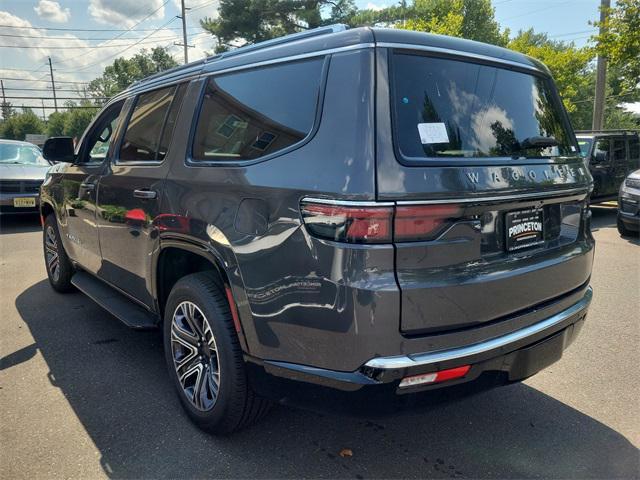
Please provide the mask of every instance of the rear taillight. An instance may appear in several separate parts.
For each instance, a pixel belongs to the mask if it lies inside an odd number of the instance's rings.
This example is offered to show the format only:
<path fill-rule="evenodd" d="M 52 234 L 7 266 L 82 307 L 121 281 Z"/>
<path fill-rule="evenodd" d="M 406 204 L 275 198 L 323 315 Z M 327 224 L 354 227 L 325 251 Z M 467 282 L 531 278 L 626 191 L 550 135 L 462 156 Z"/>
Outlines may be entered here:
<path fill-rule="evenodd" d="M 333 205 L 303 202 L 301 206 L 302 218 L 310 233 L 316 236 L 336 241 L 351 243 L 390 243 L 392 239 L 392 229 L 393 207 L 370 207 Z"/>
<path fill-rule="evenodd" d="M 394 237 L 395 241 L 408 241 L 429 240 L 434 238 L 452 223 L 456 218 L 460 216 L 461 209 L 458 205 L 444 204 L 442 205 L 432 205 L 398 206 L 396 210 L 394 224 Z"/>
<path fill-rule="evenodd" d="M 349 205 L 321 203 L 310 201 L 303 201 L 301 205 L 302 218 L 309 232 L 315 236 L 336 241 L 350 243 L 382 243 L 433 240 L 460 217 L 462 210 L 460 206 L 448 204 L 438 205 L 419 205 L 407 206 Z"/>

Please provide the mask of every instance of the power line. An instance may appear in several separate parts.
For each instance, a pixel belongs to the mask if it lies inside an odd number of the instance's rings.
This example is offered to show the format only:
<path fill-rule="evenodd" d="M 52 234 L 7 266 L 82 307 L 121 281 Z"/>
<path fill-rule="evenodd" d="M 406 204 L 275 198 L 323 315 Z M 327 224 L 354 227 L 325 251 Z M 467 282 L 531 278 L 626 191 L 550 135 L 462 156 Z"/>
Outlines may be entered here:
<path fill-rule="evenodd" d="M 65 73 L 75 73 L 86 69 L 96 65 L 102 64 L 104 61 L 122 54 L 123 53 L 133 47 L 138 45 L 146 39 L 150 37 L 156 32 L 163 29 L 168 25 L 174 21 L 175 21 L 177 17 L 173 17 L 167 22 L 161 26 L 155 29 L 149 34 L 140 40 L 121 50 L 111 55 L 102 58 L 97 62 L 95 62 Z M 78 57 L 74 57 L 69 59 L 60 61 L 57 63 L 66 63 Z"/>
<path fill-rule="evenodd" d="M 82 100 L 85 98 L 79 97 L 52 97 L 46 96 L 48 97 L 38 96 L 10 96 L 8 95 L 4 97 L 8 99 L 21 100 L 42 100 L 40 99 L 49 100 L 54 100 L 54 102 L 57 100 Z M 93 97 L 92 95 L 91 100 L 108 100 L 110 97 Z"/>
<path fill-rule="evenodd" d="M 120 34 L 115 36 L 112 40 L 114 40 L 121 37 L 127 33 L 131 31 L 137 26 L 149 18 L 161 9 L 165 8 L 164 7 L 171 0 L 167 0 L 157 8 L 141 20 L 136 23 L 126 31 L 121 33 Z"/>
<path fill-rule="evenodd" d="M 15 91 L 41 91 L 39 92 L 46 91 L 51 91 L 51 88 L 47 87 L 43 88 L 12 88 L 8 87 L 4 89 L 6 90 Z M 77 90 L 71 89 L 58 89 L 57 87 L 56 92 L 77 92 Z M 61 81 L 57 81 L 58 84 Z"/>
<path fill-rule="evenodd" d="M 554 8 L 556 8 L 561 5 L 564 5 L 568 3 L 571 3 L 571 1 L 564 1 L 566 2 L 558 3 L 553 2 L 555 3 L 553 5 L 527 12 L 517 15 L 503 19 L 502 22 L 503 22 L 531 14 L 536 13 Z"/>
<path fill-rule="evenodd" d="M 13 28 L 26 29 L 41 30 L 64 31 L 71 31 L 94 32 L 127 32 L 131 30 L 127 29 L 84 29 L 64 28 L 42 27 L 28 27 L 9 25 L 0 25 L 0 28 Z M 154 31 L 158 29 L 148 28 L 150 29 L 138 29 L 134 31 L 140 32 L 149 31 Z M 174 27 L 170 30 L 181 30 L 181 27 Z"/>
<path fill-rule="evenodd" d="M 84 105 L 65 105 L 60 109 L 97 109 L 101 108 L 101 105 L 92 106 Z M 56 108 L 52 106 L 48 106 L 30 105 L 12 105 L 11 104 L 12 108 L 31 109 L 37 108 L 52 109 Z"/>
<path fill-rule="evenodd" d="M 562 33 L 564 34 L 551 35 L 547 35 L 551 38 L 570 36 L 578 34 L 590 33 L 594 33 L 598 30 L 596 29 L 588 29 L 590 30 L 585 30 L 572 32 Z"/>
<path fill-rule="evenodd" d="M 35 35 L 22 35 L 4 34 L 0 34 L 0 37 L 21 38 L 41 39 L 50 40 L 62 40 L 67 41 L 71 40 L 92 41 L 106 41 L 113 40 L 115 37 L 77 37 L 75 36 L 71 37 L 67 37 Z M 144 37 L 127 37 L 123 40 L 136 40 Z M 202 29 L 199 27 L 186 27 L 189 29 Z"/>
<path fill-rule="evenodd" d="M 54 50 L 65 49 L 85 49 L 108 48 L 112 48 L 125 47 L 133 44 L 127 43 L 121 43 L 123 44 L 105 45 L 99 45 L 89 46 L 85 45 L 81 46 L 35 46 L 13 45 L 0 45 L 0 48 L 15 48 L 38 49 Z M 147 44 L 156 43 L 157 41 L 161 41 L 176 38 L 175 37 L 164 37 L 158 37 L 155 39 L 145 42 L 140 41 L 135 43 L 136 44 Z"/>
<path fill-rule="evenodd" d="M 4 80 L 14 81 L 27 82 L 44 82 L 49 83 L 49 80 L 38 79 L 20 78 L 3 77 Z M 58 80 L 57 83 L 76 84 L 84 85 L 88 85 L 90 83 L 88 82 L 66 81 Z"/>
<path fill-rule="evenodd" d="M 194 11 L 205 7 L 209 5 L 213 4 L 217 2 L 217 0 L 213 0 L 211 1 L 205 2 L 194 7 L 190 7 L 189 9 L 190 11 Z"/>

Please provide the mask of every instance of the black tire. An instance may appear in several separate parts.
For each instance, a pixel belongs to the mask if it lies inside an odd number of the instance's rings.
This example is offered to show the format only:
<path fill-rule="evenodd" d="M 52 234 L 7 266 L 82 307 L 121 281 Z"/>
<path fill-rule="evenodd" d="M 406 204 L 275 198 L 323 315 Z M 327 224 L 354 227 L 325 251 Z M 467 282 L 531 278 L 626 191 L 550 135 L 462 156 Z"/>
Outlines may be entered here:
<path fill-rule="evenodd" d="M 618 231 L 621 236 L 636 236 L 639 234 L 636 232 L 634 232 L 627 228 L 620 218 L 618 216 L 617 221 L 617 227 Z"/>
<path fill-rule="evenodd" d="M 74 273 L 74 268 L 65 251 L 60 236 L 55 215 L 50 213 L 44 221 L 43 230 L 43 247 L 46 271 L 50 283 L 54 290 L 61 293 L 67 293 L 75 290 L 75 288 L 71 283 L 71 278 Z"/>
<path fill-rule="evenodd" d="M 214 434 L 228 434 L 254 423 L 267 413 L 271 404 L 254 393 L 249 386 L 242 350 L 234 326 L 228 303 L 220 288 L 215 275 L 209 272 L 201 272 L 186 276 L 179 280 L 172 289 L 166 305 L 164 319 L 164 339 L 165 355 L 170 377 L 175 386 L 182 405 L 193 422 L 202 429 Z M 199 338 L 200 344 L 192 343 Z M 194 398 L 197 391 L 202 393 Z M 178 370 L 183 379 L 181 383 Z M 202 369 L 197 369 L 199 363 Z"/>

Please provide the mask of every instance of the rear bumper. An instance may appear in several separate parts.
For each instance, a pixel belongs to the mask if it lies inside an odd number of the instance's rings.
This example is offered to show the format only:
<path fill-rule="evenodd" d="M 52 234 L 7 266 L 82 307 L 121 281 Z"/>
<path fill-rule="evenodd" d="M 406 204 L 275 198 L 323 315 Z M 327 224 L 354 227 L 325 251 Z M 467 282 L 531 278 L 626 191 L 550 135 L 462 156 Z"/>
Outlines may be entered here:
<path fill-rule="evenodd" d="M 640 231 L 640 215 L 633 215 L 621 212 L 618 213 L 618 218 L 625 226 L 629 230 L 636 231 Z"/>
<path fill-rule="evenodd" d="M 258 360 L 248 357 L 253 386 L 258 392 L 275 400 L 291 399 L 307 386 L 321 387 L 349 392 L 376 392 L 391 399 L 402 394 L 435 389 L 472 382 L 489 373 L 499 373 L 505 382 L 521 380 L 534 374 L 559 359 L 562 353 L 577 336 L 586 316 L 592 297 L 592 290 L 589 286 L 580 300 L 567 308 L 541 321 L 510 333 L 484 341 L 456 348 L 413 354 L 372 358 L 355 372 L 342 372 L 283 362 Z M 405 377 L 453 368 L 463 365 L 471 365 L 471 369 L 463 378 L 430 385 L 399 388 L 400 380 Z"/>

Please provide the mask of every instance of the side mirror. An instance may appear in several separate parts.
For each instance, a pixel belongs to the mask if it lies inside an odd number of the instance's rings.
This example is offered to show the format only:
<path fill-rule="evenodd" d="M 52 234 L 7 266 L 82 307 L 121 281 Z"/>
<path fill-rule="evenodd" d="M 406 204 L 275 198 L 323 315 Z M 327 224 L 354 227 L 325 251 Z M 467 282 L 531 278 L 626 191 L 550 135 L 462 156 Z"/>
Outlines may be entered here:
<path fill-rule="evenodd" d="M 51 162 L 65 162 L 72 163 L 75 159 L 73 138 L 69 137 L 53 137 L 46 140 L 42 149 L 44 158 Z"/>

